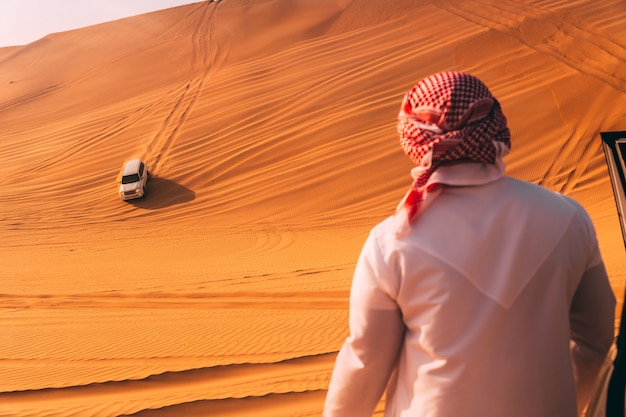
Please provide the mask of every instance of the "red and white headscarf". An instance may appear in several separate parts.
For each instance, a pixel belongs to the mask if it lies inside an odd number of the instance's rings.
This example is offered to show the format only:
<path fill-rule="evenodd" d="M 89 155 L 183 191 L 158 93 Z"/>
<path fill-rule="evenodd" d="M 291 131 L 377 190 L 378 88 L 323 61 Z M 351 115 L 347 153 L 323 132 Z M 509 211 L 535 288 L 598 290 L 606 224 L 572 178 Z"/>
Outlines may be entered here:
<path fill-rule="evenodd" d="M 446 180 L 433 175 L 440 166 L 460 162 L 476 162 L 499 165 L 484 178 L 470 179 L 467 184 L 476 184 L 488 182 L 502 175 L 504 169 L 501 159 L 510 149 L 510 134 L 505 117 L 502 112 L 499 104 L 481 80 L 469 74 L 460 72 L 443 72 L 426 77 L 416 85 L 405 95 L 398 118 L 398 130 L 402 148 L 417 166 L 412 172 L 415 182 L 398 207 L 398 216 L 404 217 L 405 226 L 401 227 L 404 232 L 426 207 L 440 192 Z"/>

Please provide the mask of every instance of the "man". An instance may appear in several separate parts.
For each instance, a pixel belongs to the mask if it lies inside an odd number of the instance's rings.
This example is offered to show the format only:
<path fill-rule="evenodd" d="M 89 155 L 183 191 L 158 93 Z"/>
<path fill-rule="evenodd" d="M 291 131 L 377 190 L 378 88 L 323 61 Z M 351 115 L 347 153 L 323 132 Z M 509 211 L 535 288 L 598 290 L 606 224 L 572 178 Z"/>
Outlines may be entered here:
<path fill-rule="evenodd" d="M 324 409 L 324 417 L 371 416 L 386 387 L 385 417 L 574 417 L 581 411 L 588 399 L 597 371 L 613 341 L 615 301 L 597 244 L 594 228 L 585 210 L 572 199 L 532 184 L 504 176 L 503 156 L 510 150 L 510 133 L 498 102 L 480 80 L 464 72 L 443 72 L 422 80 L 405 96 L 398 119 L 401 146 L 417 166 L 412 171 L 415 182 L 398 207 L 397 213 L 373 228 L 365 244 L 355 270 L 350 297 L 350 334 L 337 358 Z"/>

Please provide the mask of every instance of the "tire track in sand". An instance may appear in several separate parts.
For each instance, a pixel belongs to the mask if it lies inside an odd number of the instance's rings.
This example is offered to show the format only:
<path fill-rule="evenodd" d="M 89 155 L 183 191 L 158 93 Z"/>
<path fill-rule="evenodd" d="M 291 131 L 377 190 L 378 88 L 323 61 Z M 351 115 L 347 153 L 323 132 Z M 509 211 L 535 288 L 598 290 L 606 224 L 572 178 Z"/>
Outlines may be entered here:
<path fill-rule="evenodd" d="M 565 11 L 557 11 L 516 1 L 484 3 L 473 0 L 434 0 L 436 6 L 462 18 L 494 30 L 507 33 L 537 52 L 548 54 L 577 71 L 600 80 L 618 90 L 626 93 L 626 67 L 622 64 L 626 59 L 626 45 L 606 32 L 583 21 L 579 17 Z"/>
<path fill-rule="evenodd" d="M 205 83 L 223 60 L 224 56 L 220 54 L 220 50 L 213 36 L 215 21 L 214 13 L 218 3 L 207 2 L 200 6 L 195 30 L 192 35 L 192 52 L 190 72 L 190 78 L 183 84 L 170 112 L 164 120 L 160 128 L 147 147 L 146 156 L 146 161 L 152 173 L 157 174 L 167 163 L 169 154 L 184 125 L 200 96 Z"/>

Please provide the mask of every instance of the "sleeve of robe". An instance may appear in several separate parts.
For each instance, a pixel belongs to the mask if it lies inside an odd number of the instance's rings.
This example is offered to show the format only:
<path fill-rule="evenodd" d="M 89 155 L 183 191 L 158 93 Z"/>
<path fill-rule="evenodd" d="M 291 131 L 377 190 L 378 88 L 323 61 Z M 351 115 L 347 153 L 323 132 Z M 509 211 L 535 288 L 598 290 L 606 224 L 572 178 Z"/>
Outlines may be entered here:
<path fill-rule="evenodd" d="M 590 247 L 594 248 L 589 258 L 588 267 L 582 278 L 573 298 L 570 310 L 570 320 L 571 324 L 570 335 L 570 347 L 576 384 L 578 408 L 580 414 L 590 398 L 598 372 L 608 351 L 614 339 L 614 329 L 615 297 L 611 288 L 598 246 L 593 228 L 590 224 L 589 233 L 591 243 Z"/>
<path fill-rule="evenodd" d="M 332 376 L 324 408 L 324 417 L 371 417 L 387 385 L 390 375 L 395 367 L 399 350 L 402 343 L 405 329 L 401 314 L 394 300 L 396 282 L 390 275 L 378 249 L 375 237 L 372 233 L 364 245 L 355 270 L 350 295 L 350 307 L 349 320 L 350 334 L 338 354 Z"/>

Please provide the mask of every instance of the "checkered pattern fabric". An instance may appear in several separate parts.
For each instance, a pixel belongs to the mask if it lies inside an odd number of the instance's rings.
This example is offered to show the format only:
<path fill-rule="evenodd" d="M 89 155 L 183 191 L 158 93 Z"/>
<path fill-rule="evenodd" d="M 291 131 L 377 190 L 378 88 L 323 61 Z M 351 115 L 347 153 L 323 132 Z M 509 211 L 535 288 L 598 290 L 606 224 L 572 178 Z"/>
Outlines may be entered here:
<path fill-rule="evenodd" d="M 510 134 L 505 117 L 502 112 L 499 104 L 481 80 L 469 74 L 460 72 L 442 72 L 423 79 L 405 95 L 398 118 L 398 130 L 402 148 L 415 164 L 424 167 L 403 202 L 410 222 L 419 214 L 428 193 L 439 188 L 438 184 L 429 182 L 432 174 L 441 164 L 454 162 L 471 161 L 493 164 L 496 160 L 497 154 L 494 141 L 502 143 L 510 149 Z"/>

